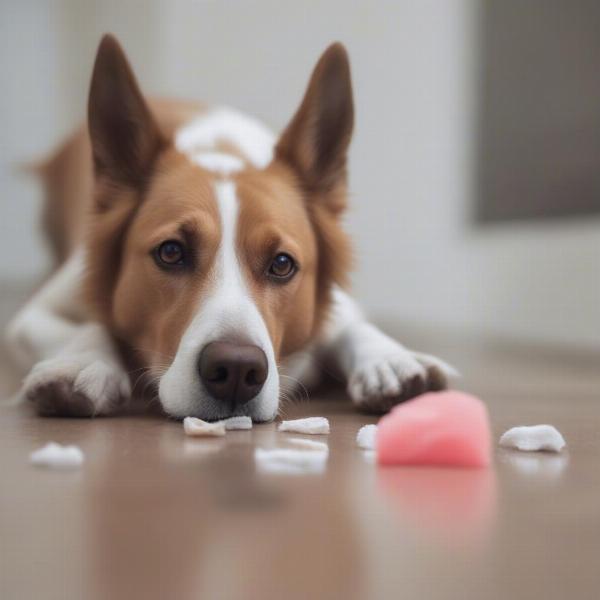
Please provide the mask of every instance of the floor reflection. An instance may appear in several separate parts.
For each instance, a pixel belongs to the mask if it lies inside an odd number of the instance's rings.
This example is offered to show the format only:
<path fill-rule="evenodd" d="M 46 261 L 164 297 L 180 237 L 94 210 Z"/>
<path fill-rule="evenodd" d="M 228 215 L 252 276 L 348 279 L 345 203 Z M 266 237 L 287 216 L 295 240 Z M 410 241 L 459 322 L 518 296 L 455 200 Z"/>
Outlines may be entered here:
<path fill-rule="evenodd" d="M 496 516 L 496 477 L 493 469 L 465 469 L 402 467 L 379 467 L 377 473 L 378 489 L 398 517 L 404 523 L 429 539 L 458 547 L 470 548 L 485 543 L 493 529 Z"/>
<path fill-rule="evenodd" d="M 533 479 L 550 483 L 559 481 L 564 473 L 569 461 L 568 455 L 563 453 L 557 454 L 545 452 L 529 453 L 514 451 L 507 451 L 501 454 L 501 461 L 508 465 L 521 475 Z"/>

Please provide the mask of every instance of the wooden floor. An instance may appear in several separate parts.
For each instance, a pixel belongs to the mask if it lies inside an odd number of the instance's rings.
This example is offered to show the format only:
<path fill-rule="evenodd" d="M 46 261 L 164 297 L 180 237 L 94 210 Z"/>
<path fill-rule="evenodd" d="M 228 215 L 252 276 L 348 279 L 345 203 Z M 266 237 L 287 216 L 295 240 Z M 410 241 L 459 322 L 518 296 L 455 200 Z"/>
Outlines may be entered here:
<path fill-rule="evenodd" d="M 518 424 L 553 423 L 565 436 L 569 450 L 560 455 L 524 454 L 494 449 L 494 466 L 487 470 L 379 468 L 354 443 L 357 428 L 375 420 L 356 414 L 340 391 L 285 405 L 286 418 L 323 414 L 331 420 L 332 433 L 319 437 L 329 445 L 330 455 L 325 473 L 309 475 L 262 474 L 256 470 L 252 453 L 256 447 L 286 446 L 289 434 L 276 433 L 274 424 L 256 426 L 252 431 L 229 432 L 225 439 L 185 439 L 180 424 L 155 415 L 91 420 L 39 419 L 23 406 L 4 405 L 0 410 L 0 592 L 1 600 L 58 599 L 354 599 L 595 599 L 600 597 L 600 356 L 468 339 L 463 336 L 417 335 L 413 332 L 408 339 L 453 361 L 465 375 L 457 386 L 481 395 L 489 404 L 495 440 L 505 429 Z M 80 471 L 56 472 L 35 469 L 28 464 L 29 452 L 50 440 L 80 445 L 87 459 Z M 8 397 L 17 377 L 3 358 L 0 370 L 2 396 Z"/>

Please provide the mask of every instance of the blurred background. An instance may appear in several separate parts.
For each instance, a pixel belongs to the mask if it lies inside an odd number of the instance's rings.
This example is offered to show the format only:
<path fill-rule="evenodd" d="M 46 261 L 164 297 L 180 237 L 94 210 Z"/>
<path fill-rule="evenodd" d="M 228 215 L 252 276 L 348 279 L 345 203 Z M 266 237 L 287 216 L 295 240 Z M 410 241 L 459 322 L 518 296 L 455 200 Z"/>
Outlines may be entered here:
<path fill-rule="evenodd" d="M 348 47 L 352 63 L 356 104 L 356 129 L 350 157 L 351 208 L 346 222 L 356 241 L 355 294 L 375 318 L 400 320 L 417 325 L 585 348 L 600 347 L 600 4 L 593 0 L 505 0 L 496 3 L 475 0 L 305 1 L 81 0 L 2 0 L 0 7 L 0 257 L 0 288 L 3 293 L 29 285 L 47 269 L 47 253 L 37 227 L 42 192 L 35 181 L 16 172 L 18 163 L 42 157 L 84 118 L 88 84 L 100 34 L 110 31 L 119 37 L 146 93 L 195 98 L 239 107 L 280 130 L 296 109 L 314 63 L 327 44 L 338 39 Z"/>

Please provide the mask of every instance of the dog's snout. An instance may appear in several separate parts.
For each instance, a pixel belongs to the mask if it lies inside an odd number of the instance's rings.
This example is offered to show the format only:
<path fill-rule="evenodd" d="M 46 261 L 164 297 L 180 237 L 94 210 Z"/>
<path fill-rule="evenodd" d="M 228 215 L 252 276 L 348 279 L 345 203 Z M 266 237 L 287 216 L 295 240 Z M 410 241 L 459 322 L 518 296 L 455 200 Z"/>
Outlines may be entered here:
<path fill-rule="evenodd" d="M 268 362 L 265 353 L 258 346 L 250 345 L 238 345 L 226 342 L 213 342 L 206 345 L 201 353 L 199 361 L 199 372 L 202 383 L 211 396 L 228 404 L 233 408 L 246 404 L 260 392 L 267 378 L 268 372 Z"/>

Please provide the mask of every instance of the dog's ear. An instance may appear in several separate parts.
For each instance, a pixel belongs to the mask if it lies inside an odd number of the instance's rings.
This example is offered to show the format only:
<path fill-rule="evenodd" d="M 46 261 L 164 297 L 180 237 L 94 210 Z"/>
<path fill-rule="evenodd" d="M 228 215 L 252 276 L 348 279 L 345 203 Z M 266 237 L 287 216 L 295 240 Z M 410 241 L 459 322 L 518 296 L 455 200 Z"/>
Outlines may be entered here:
<path fill-rule="evenodd" d="M 353 127 L 353 100 L 349 62 L 346 50 L 340 43 L 334 43 L 323 53 L 314 70 L 301 105 L 292 120 L 283 133 L 276 147 L 276 156 L 291 166 L 296 172 L 308 192 L 328 192 L 341 183 L 345 183 L 347 154 Z"/>
<path fill-rule="evenodd" d="M 143 182 L 157 154 L 164 143 L 158 127 L 143 97 L 123 51 L 116 39 L 110 35 L 105 35 L 100 42 L 93 71 L 88 103 L 88 125 L 96 174 L 125 185 L 136 186 Z"/>

